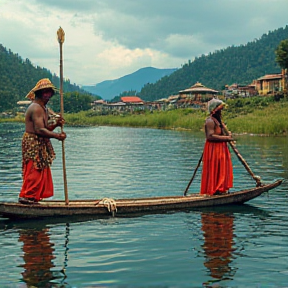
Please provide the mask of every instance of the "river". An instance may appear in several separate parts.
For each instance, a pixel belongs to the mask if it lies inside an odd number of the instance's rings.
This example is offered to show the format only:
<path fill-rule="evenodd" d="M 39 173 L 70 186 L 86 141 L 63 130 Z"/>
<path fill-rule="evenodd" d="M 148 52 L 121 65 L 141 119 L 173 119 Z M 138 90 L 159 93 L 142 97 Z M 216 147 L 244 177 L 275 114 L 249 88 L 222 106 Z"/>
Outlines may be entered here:
<path fill-rule="evenodd" d="M 1 249 L 0 266 L 0 287 L 161 287 L 288 287 L 288 184 L 285 180 L 282 185 L 242 206 L 196 210 L 185 212 L 147 215 L 133 218 L 112 217 L 83 221 L 75 219 L 64 223 L 51 219 L 43 221 L 13 221 L 0 218 L 0 245 Z M 204 134 L 179 131 L 110 127 L 64 127 L 68 137 L 65 142 L 66 166 L 69 199 L 123 198 L 174 195 L 182 195 L 197 165 L 203 149 Z M 270 182 L 280 178 L 288 179 L 288 137 L 261 137 L 246 135 L 236 137 L 238 149 L 255 174 L 261 176 L 262 182 Z M 0 201 L 16 201 L 21 187 L 21 140 L 24 124 L 0 123 Z M 53 199 L 64 199 L 62 160 L 62 149 L 60 141 L 52 140 L 57 156 L 52 166 L 55 194 Z M 234 170 L 234 191 L 255 186 L 255 182 L 231 150 Z M 197 193 L 200 187 L 201 166 L 188 192 Z"/>

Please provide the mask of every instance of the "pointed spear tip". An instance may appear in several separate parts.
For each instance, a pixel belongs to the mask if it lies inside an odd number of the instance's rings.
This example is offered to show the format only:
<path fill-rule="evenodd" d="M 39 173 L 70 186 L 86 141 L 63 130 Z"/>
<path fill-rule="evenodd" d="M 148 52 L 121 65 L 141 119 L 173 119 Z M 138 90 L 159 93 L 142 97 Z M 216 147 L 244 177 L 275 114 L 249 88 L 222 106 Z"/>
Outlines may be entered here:
<path fill-rule="evenodd" d="M 65 33 L 61 26 L 59 26 L 59 29 L 57 31 L 57 35 L 58 41 L 60 44 L 64 43 L 65 37 Z"/>

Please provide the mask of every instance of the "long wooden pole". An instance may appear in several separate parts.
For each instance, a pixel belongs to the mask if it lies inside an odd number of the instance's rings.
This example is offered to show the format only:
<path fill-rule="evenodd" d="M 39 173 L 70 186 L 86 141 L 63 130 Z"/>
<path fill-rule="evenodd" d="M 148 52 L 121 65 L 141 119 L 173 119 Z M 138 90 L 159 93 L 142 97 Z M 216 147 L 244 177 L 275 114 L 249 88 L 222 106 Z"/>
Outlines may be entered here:
<path fill-rule="evenodd" d="M 242 164 L 243 164 L 247 171 L 252 177 L 256 182 L 256 185 L 257 187 L 262 186 L 261 180 L 260 176 L 256 176 L 252 171 L 248 164 L 241 155 L 237 149 L 234 142 L 233 141 L 229 141 L 229 143 L 231 147 Z M 226 135 L 229 135 L 229 132 L 225 124 L 223 122 L 223 128 Z"/>
<path fill-rule="evenodd" d="M 63 57 L 62 48 L 65 38 L 65 34 L 64 30 L 60 27 L 57 32 L 57 36 L 60 48 L 60 111 L 63 118 L 64 116 L 64 109 L 63 90 Z M 62 153 L 63 173 L 64 188 L 65 200 L 65 204 L 67 205 L 69 204 L 68 193 L 67 181 L 66 170 L 65 151 L 64 141 L 62 141 Z M 63 124 L 61 127 L 61 132 L 63 132 Z"/>
<path fill-rule="evenodd" d="M 194 171 L 193 175 L 186 188 L 184 192 L 184 195 L 185 197 L 189 189 L 192 182 L 193 181 L 197 171 L 202 161 L 203 156 L 203 152 L 198 162 L 197 166 Z"/>

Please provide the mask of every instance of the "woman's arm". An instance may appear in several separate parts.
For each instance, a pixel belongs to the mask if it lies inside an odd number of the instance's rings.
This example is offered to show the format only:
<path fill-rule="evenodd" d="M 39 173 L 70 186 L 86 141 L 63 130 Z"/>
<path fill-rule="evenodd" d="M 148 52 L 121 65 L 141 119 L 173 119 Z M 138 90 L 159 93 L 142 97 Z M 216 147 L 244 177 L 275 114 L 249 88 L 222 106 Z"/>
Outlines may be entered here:
<path fill-rule="evenodd" d="M 226 142 L 233 141 L 231 134 L 229 135 L 228 136 L 215 134 L 215 127 L 216 125 L 214 121 L 210 118 L 209 117 L 206 121 L 205 125 L 206 139 L 211 142 Z"/>

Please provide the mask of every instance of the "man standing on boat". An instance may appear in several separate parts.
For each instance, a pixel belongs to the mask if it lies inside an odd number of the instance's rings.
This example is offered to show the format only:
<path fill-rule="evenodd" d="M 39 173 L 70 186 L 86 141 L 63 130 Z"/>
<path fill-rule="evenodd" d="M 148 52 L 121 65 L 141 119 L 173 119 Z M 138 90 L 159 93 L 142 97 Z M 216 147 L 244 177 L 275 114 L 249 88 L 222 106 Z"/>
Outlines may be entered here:
<path fill-rule="evenodd" d="M 229 189 L 233 187 L 233 170 L 230 152 L 228 148 L 227 142 L 233 141 L 231 134 L 225 136 L 224 129 L 224 124 L 222 121 L 222 117 L 221 112 L 225 105 L 225 103 L 218 99 L 214 98 L 208 102 L 208 110 L 210 114 L 205 123 L 205 128 L 206 140 L 203 153 L 203 166 L 201 184 L 201 194 L 216 195 L 227 193 Z"/>
<path fill-rule="evenodd" d="M 49 79 L 45 78 L 38 81 L 35 87 L 25 96 L 33 101 L 28 108 L 25 115 L 25 132 L 22 139 L 22 171 L 23 183 L 19 198 L 19 202 L 24 203 L 31 203 L 38 202 L 39 200 L 53 196 L 54 192 L 52 176 L 50 167 L 55 157 L 54 149 L 49 138 L 54 138 L 60 141 L 65 140 L 66 136 L 65 132 L 58 133 L 52 132 L 55 128 L 64 124 L 64 120 L 60 115 L 53 124 L 48 124 L 48 110 L 46 106 L 52 96 L 56 93 L 57 89 L 51 82 Z"/>

